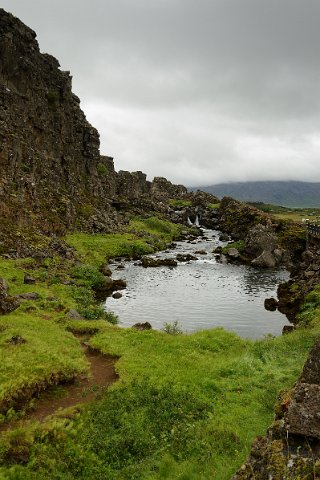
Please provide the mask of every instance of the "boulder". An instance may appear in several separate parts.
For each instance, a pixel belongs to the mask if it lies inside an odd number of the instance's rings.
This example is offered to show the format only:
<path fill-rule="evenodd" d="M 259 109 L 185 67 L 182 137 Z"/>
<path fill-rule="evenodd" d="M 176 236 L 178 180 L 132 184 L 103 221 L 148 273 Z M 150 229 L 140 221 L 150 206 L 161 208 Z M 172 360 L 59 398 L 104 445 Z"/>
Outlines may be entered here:
<path fill-rule="evenodd" d="M 265 309 L 269 311 L 275 311 L 277 308 L 278 303 L 276 299 L 271 297 L 272 298 L 269 298 L 265 299 L 264 304 Z"/>
<path fill-rule="evenodd" d="M 132 326 L 133 329 L 134 327 L 134 329 L 142 331 L 143 330 L 148 330 L 152 329 L 152 327 L 150 323 L 149 322 L 145 322 L 143 323 L 137 323 Z"/>
<path fill-rule="evenodd" d="M 260 256 L 259 256 L 251 261 L 251 265 L 256 267 L 267 268 L 274 268 L 276 265 L 276 261 L 273 254 L 269 251 L 263 251 Z"/>
<path fill-rule="evenodd" d="M 3 298 L 5 298 L 8 294 L 8 285 L 5 279 L 0 277 L 0 299 Z"/>
<path fill-rule="evenodd" d="M 122 294 L 120 292 L 117 292 L 113 293 L 112 297 L 115 299 L 118 299 L 122 297 Z"/>
<path fill-rule="evenodd" d="M 168 266 L 174 267 L 177 266 L 177 262 L 175 259 L 171 258 L 161 258 L 143 257 L 141 261 L 141 265 L 145 268 L 151 267 Z"/>
<path fill-rule="evenodd" d="M 74 309 L 70 309 L 67 313 L 67 317 L 69 317 L 71 319 L 79 320 L 84 318 L 78 311 Z"/>
<path fill-rule="evenodd" d="M 112 275 L 112 272 L 108 264 L 103 264 L 99 267 L 99 271 L 105 276 L 109 276 L 108 277 Z"/>
<path fill-rule="evenodd" d="M 180 262 L 186 262 L 199 259 L 197 257 L 191 254 L 177 254 L 176 256 L 176 260 Z"/>
<path fill-rule="evenodd" d="M 127 283 L 125 279 L 120 279 L 122 278 L 113 280 L 113 290 L 118 290 L 125 289 L 127 287 Z"/>
<path fill-rule="evenodd" d="M 35 278 L 34 278 L 31 276 L 27 274 L 25 274 L 24 277 L 24 284 L 34 284 L 36 282 Z"/>
<path fill-rule="evenodd" d="M 223 233 L 219 236 L 219 240 L 222 241 L 229 241 L 230 239 L 229 235 L 225 233 Z"/>
<path fill-rule="evenodd" d="M 235 248 L 231 248 L 227 250 L 226 255 L 232 259 L 236 259 L 240 257 L 240 255 L 239 251 Z"/>
<path fill-rule="evenodd" d="M 258 223 L 260 224 L 255 225 L 249 229 L 246 239 L 246 249 L 248 253 L 254 256 L 259 256 L 262 252 L 266 251 L 270 252 L 275 250 L 277 247 L 277 237 L 271 224 L 265 225 Z"/>
<path fill-rule="evenodd" d="M 17 309 L 20 305 L 19 301 L 14 297 L 8 296 L 4 298 L 1 298 L 0 301 L 0 315 L 4 315 L 9 313 Z"/>

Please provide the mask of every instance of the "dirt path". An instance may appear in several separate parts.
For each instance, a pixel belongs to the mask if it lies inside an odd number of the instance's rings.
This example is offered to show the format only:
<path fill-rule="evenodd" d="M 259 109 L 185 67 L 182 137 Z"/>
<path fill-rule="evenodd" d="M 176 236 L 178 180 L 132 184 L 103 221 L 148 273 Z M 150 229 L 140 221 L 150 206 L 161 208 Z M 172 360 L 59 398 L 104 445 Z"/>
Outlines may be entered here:
<path fill-rule="evenodd" d="M 6 431 L 15 427 L 20 426 L 27 421 L 43 421 L 46 417 L 55 413 L 60 409 L 64 409 L 75 405 L 88 403 L 96 398 L 100 392 L 117 380 L 118 376 L 115 370 L 116 357 L 108 355 L 104 355 L 97 350 L 91 349 L 87 344 L 83 343 L 82 346 L 86 357 L 90 364 L 90 378 L 79 379 L 76 383 L 60 385 L 56 387 L 53 387 L 42 393 L 35 403 L 33 410 L 26 414 L 22 420 L 9 422 L 0 426 L 0 432 Z"/>

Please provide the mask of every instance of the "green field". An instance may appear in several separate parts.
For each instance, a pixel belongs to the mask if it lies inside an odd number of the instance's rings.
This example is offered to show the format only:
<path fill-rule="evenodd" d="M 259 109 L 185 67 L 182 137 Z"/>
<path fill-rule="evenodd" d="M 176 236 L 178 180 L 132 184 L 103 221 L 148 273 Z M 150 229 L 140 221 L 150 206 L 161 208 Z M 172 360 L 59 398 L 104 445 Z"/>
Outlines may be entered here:
<path fill-rule="evenodd" d="M 308 222 L 311 223 L 316 224 L 320 223 L 320 208 L 291 208 L 268 204 L 258 203 L 251 203 L 249 204 L 255 207 L 273 215 L 278 219 L 291 220 L 297 222 L 301 222 L 307 224 Z"/>

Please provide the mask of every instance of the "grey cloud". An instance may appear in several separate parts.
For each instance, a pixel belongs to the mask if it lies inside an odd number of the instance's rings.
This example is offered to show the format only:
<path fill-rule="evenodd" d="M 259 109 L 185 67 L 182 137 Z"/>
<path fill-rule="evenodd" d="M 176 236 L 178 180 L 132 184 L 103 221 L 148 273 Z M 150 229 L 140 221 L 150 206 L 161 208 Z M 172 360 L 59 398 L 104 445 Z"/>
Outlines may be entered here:
<path fill-rule="evenodd" d="M 93 0 L 89 1 L 3 0 L 2 5 L 36 30 L 41 49 L 50 52 L 59 59 L 63 69 L 71 70 L 75 92 L 81 97 L 83 107 L 91 122 L 99 128 L 103 153 L 114 154 L 117 168 L 140 169 L 151 175 L 163 175 L 186 184 L 231 180 L 287 178 L 320 181 L 320 169 L 317 165 L 320 149 L 318 140 L 320 120 L 320 67 L 319 56 L 320 34 L 320 2 L 316 0 L 162 0 Z"/>

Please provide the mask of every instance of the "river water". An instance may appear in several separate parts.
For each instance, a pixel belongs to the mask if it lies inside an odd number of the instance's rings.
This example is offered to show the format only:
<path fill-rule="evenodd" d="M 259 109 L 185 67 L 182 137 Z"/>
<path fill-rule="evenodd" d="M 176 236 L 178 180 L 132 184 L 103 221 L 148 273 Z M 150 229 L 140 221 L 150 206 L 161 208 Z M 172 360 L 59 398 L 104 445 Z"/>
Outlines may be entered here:
<path fill-rule="evenodd" d="M 260 338 L 267 334 L 280 335 L 284 325 L 288 324 L 286 317 L 278 312 L 269 312 L 264 309 L 264 299 L 272 296 L 276 297 L 277 284 L 287 280 L 289 275 L 286 270 L 256 269 L 246 266 L 218 263 L 212 251 L 216 246 L 227 244 L 218 240 L 219 232 L 203 229 L 206 239 L 200 239 L 195 242 L 178 242 L 175 249 L 157 253 L 152 257 L 175 257 L 177 253 L 193 253 L 199 260 L 184 263 L 178 262 L 178 267 L 154 267 L 144 268 L 131 262 L 123 263 L 125 269 L 118 269 L 117 264 L 112 265 L 113 278 L 125 278 L 127 282 L 127 289 L 121 291 L 123 296 L 119 300 L 109 297 L 106 302 L 106 308 L 119 316 L 120 326 L 129 327 L 138 322 L 149 322 L 154 329 L 162 329 L 165 323 L 178 322 L 181 329 L 189 333 L 199 330 L 220 327 L 233 331 L 245 338 Z M 207 253 L 197 254 L 197 250 L 203 250 Z"/>

